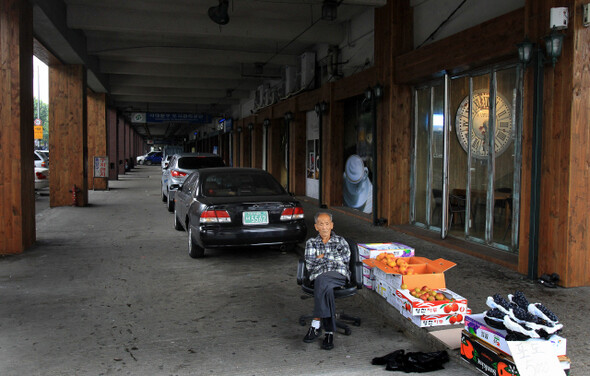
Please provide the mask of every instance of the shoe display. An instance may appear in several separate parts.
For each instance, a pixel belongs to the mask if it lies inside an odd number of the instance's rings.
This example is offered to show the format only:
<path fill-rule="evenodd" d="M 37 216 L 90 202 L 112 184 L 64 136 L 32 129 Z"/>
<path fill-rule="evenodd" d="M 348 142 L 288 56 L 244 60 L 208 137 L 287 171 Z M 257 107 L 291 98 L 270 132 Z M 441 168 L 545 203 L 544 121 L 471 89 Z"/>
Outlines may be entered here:
<path fill-rule="evenodd" d="M 542 338 L 546 339 L 555 334 L 559 334 L 563 326 L 558 320 L 557 316 L 547 308 L 539 303 L 530 304 L 523 292 L 517 291 L 514 295 L 508 294 L 508 301 L 498 294 L 488 297 L 486 303 L 491 309 L 486 311 L 484 319 L 487 324 L 495 328 L 504 328 L 513 340 L 525 340 L 528 338 Z"/>
<path fill-rule="evenodd" d="M 334 348 L 333 339 L 333 333 L 326 333 L 325 337 L 322 344 L 321 348 L 326 350 L 330 350 Z"/>
<path fill-rule="evenodd" d="M 321 334 L 321 329 L 316 329 L 312 327 L 310 327 L 308 331 L 303 340 L 304 342 L 309 343 L 310 343 L 316 340 Z"/>

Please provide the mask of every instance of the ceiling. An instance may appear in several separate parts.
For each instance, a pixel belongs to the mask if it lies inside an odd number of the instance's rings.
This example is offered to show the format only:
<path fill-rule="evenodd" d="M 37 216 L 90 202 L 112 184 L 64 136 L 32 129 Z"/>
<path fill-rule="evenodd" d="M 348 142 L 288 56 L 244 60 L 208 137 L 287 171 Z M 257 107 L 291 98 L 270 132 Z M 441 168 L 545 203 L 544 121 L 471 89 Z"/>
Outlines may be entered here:
<path fill-rule="evenodd" d="M 231 115 L 231 107 L 252 97 L 252 93 L 265 79 L 281 77 L 281 66 L 289 65 L 296 66 L 302 53 L 314 49 L 317 44 L 339 45 L 345 38 L 347 21 L 373 7 L 384 6 L 387 0 L 337 0 L 337 17 L 333 22 L 321 19 L 323 0 L 228 0 L 229 24 L 221 26 L 208 17 L 208 9 L 219 4 L 217 0 L 32 0 L 35 38 L 63 63 L 85 65 L 88 69 L 88 85 L 93 91 L 109 93 L 110 104 L 123 112 L 179 112 L 202 113 L 214 116 Z M 136 128 L 140 132 L 148 137 L 169 136 L 182 132 L 179 126 L 172 124 L 160 124 Z"/>

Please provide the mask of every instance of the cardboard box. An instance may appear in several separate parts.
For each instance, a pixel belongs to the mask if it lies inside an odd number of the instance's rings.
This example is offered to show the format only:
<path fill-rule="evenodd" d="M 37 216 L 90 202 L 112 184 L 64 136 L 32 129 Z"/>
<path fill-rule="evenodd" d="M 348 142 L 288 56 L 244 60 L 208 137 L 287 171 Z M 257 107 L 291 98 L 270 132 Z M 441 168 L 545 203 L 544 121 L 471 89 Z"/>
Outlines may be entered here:
<path fill-rule="evenodd" d="M 460 325 L 464 324 L 465 315 L 459 314 L 446 314 L 424 315 L 412 315 L 408 310 L 402 309 L 401 314 L 412 322 L 419 327 L 427 327 L 449 325 Z"/>
<path fill-rule="evenodd" d="M 477 337 L 470 334 L 464 330 L 461 333 L 461 357 L 466 361 L 485 374 L 490 376 L 507 375 L 519 376 L 518 370 L 512 357 L 499 350 L 492 347 Z M 564 356 L 560 356 L 559 360 L 565 375 L 569 375 L 570 365 L 570 359 Z"/>
<path fill-rule="evenodd" d="M 433 289 L 446 288 L 444 273 L 447 270 L 457 265 L 450 261 L 443 259 L 432 260 L 422 257 L 408 257 L 409 265 L 414 268 L 415 274 L 409 275 L 402 275 L 394 272 L 392 268 L 381 262 L 374 259 L 366 259 L 362 262 L 370 267 L 374 268 L 374 275 L 379 271 L 383 272 L 388 283 L 396 288 L 400 288 L 402 284 L 406 284 L 408 289 L 419 288 L 425 285 Z"/>
<path fill-rule="evenodd" d="M 387 282 L 377 277 L 376 277 L 374 281 L 374 290 L 382 297 L 387 299 L 387 298 L 395 293 L 395 288 L 387 283 Z"/>
<path fill-rule="evenodd" d="M 363 276 L 363 283 L 364 287 L 370 290 L 373 290 L 374 286 L 375 277 L 373 273 L 372 268 L 365 264 L 363 264 L 363 272 L 362 270 Z"/>
<path fill-rule="evenodd" d="M 479 313 L 481 314 L 467 315 L 465 321 L 465 330 L 471 334 L 476 336 L 487 343 L 509 355 L 511 354 L 506 338 L 507 333 L 505 330 L 497 329 L 488 326 L 483 318 L 485 313 Z M 540 339 L 530 339 L 530 341 L 549 341 L 553 346 L 557 356 L 566 355 L 566 348 L 567 342 L 565 338 L 557 335 L 553 335 L 548 340 Z"/>
<path fill-rule="evenodd" d="M 376 258 L 379 254 L 384 252 L 393 254 L 397 257 L 413 257 L 415 252 L 414 248 L 407 246 L 403 244 L 399 243 L 389 242 L 391 243 L 376 243 L 358 244 L 359 254 L 361 260 L 363 259 Z"/>
<path fill-rule="evenodd" d="M 447 299 L 438 301 L 425 301 L 415 297 L 410 294 L 410 290 L 406 289 L 396 289 L 395 292 L 396 298 L 401 300 L 401 304 L 404 308 L 404 310 L 410 312 L 411 315 L 455 315 L 459 314 L 463 316 L 467 315 L 467 299 L 448 289 L 439 289 L 441 288 L 435 290 L 444 294 Z"/>

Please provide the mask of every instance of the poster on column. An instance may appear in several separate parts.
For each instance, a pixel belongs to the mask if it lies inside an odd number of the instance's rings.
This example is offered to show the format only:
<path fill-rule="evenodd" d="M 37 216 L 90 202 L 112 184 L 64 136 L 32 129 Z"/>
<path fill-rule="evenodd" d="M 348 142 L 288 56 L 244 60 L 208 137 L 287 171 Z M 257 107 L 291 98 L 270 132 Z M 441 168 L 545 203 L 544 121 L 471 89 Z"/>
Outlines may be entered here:
<path fill-rule="evenodd" d="M 344 146 L 343 197 L 343 202 L 345 206 L 367 213 L 372 213 L 373 199 L 373 187 L 372 180 L 374 173 L 372 170 L 373 160 L 372 161 L 373 139 L 371 121 L 372 117 L 361 99 L 353 99 L 354 103 L 345 106 L 345 114 L 344 118 L 347 119 L 344 126 Z"/>
<path fill-rule="evenodd" d="M 108 156 L 95 156 L 94 159 L 94 175 L 92 175 L 96 178 L 107 178 L 108 176 Z"/>

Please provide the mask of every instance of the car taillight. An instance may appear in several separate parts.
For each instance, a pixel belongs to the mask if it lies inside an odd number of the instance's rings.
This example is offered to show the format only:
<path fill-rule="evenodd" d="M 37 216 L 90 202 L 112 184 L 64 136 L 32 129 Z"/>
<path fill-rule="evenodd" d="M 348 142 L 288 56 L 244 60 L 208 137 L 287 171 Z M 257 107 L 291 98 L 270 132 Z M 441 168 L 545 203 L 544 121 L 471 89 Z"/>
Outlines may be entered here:
<path fill-rule="evenodd" d="M 206 223 L 231 223 L 231 219 L 229 213 L 225 210 L 208 210 L 201 213 L 200 221 Z"/>
<path fill-rule="evenodd" d="M 44 160 L 41 164 L 41 168 L 42 167 L 46 168 L 47 166 L 47 164 Z"/>
<path fill-rule="evenodd" d="M 295 207 L 293 208 L 285 208 L 282 213 L 280 218 L 283 222 L 284 221 L 299 219 L 303 219 L 304 217 L 304 212 L 302 207 Z"/>
<path fill-rule="evenodd" d="M 172 170 L 171 172 L 171 176 L 174 177 L 184 177 L 188 174 L 187 173 L 175 170 Z"/>
<path fill-rule="evenodd" d="M 41 172 L 35 172 L 37 179 L 42 180 L 47 178 L 46 175 Z"/>

